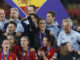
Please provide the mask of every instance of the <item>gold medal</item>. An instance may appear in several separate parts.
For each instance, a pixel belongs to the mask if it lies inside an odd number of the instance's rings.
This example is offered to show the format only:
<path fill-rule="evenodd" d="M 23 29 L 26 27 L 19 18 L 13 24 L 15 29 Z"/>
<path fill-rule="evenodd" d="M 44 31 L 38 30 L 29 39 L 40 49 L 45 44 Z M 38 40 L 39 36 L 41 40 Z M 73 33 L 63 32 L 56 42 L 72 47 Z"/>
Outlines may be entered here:
<path fill-rule="evenodd" d="M 25 52 L 23 54 L 25 57 Z"/>

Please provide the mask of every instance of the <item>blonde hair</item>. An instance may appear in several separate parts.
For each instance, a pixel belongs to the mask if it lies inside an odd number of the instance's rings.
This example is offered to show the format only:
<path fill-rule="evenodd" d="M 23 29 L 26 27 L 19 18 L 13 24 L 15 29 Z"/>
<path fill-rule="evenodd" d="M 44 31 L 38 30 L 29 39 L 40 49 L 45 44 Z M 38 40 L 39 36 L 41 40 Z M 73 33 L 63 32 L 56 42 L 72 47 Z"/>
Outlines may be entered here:
<path fill-rule="evenodd" d="M 63 43 L 62 45 L 61 43 L 61 46 L 59 50 L 59 53 L 64 56 L 68 54 L 68 52 L 67 43 Z"/>

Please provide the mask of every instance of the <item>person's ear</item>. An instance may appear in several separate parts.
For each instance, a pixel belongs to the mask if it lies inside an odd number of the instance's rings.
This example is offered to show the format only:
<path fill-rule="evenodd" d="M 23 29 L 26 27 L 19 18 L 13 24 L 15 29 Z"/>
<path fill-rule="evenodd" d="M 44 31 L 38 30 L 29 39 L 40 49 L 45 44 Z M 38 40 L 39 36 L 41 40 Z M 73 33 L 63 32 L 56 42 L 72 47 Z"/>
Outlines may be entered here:
<path fill-rule="evenodd" d="M 1 44 L 1 47 L 3 47 L 3 44 Z"/>

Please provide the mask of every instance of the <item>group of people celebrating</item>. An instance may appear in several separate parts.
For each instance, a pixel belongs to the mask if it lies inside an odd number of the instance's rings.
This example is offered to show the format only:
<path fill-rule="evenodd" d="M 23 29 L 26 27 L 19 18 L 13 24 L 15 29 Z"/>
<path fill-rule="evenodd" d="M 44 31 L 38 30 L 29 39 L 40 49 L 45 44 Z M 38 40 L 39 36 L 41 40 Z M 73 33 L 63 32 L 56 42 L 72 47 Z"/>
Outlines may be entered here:
<path fill-rule="evenodd" d="M 62 27 L 60 27 L 56 19 L 56 13 L 51 11 L 47 12 L 46 16 L 46 20 L 42 18 L 38 18 L 40 17 L 36 14 L 36 10 L 37 11 L 35 6 L 34 5 L 29 5 L 26 9 L 25 8 L 26 12 L 27 17 L 20 19 L 19 18 L 19 12 L 17 8 L 11 8 L 10 11 L 10 19 L 6 19 L 5 12 L 3 9 L 0 9 L 0 60 L 80 60 L 80 33 L 77 32 L 72 29 L 73 23 L 70 18 L 63 18 L 62 25 Z"/>

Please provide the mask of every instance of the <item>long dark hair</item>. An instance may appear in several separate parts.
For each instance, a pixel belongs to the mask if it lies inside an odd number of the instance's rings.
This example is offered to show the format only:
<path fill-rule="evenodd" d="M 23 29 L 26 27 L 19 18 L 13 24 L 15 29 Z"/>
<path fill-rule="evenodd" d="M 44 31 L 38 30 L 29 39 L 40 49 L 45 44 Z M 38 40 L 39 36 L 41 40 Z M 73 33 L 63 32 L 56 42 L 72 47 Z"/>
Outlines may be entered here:
<path fill-rule="evenodd" d="M 54 36 L 50 35 L 46 35 L 45 38 L 47 38 L 47 41 L 50 42 L 51 42 L 51 46 L 55 48 L 56 48 L 56 44 L 57 46 L 56 41 L 56 40 Z"/>

